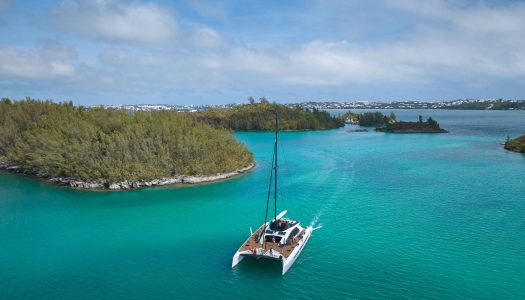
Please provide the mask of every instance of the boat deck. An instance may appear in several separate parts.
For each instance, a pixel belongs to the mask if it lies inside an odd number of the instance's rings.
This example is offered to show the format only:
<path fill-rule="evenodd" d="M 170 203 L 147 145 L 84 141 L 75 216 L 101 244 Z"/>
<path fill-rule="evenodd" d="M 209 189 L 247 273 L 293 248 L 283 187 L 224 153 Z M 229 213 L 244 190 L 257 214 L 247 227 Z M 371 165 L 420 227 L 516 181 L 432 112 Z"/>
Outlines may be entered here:
<path fill-rule="evenodd" d="M 269 242 L 265 242 L 264 245 L 256 241 L 256 237 L 260 235 L 265 227 L 264 223 L 257 231 L 253 233 L 253 235 L 248 238 L 243 245 L 239 248 L 238 252 L 241 252 L 253 250 L 253 248 L 262 248 L 264 249 L 263 253 L 265 253 L 271 249 L 274 254 L 278 258 L 281 254 L 284 258 L 288 258 L 300 240 L 300 238 L 305 231 L 305 229 L 301 230 L 292 241 L 292 242 L 281 247 L 278 243 Z M 281 249 L 282 247 L 282 255 L 281 253 Z"/>

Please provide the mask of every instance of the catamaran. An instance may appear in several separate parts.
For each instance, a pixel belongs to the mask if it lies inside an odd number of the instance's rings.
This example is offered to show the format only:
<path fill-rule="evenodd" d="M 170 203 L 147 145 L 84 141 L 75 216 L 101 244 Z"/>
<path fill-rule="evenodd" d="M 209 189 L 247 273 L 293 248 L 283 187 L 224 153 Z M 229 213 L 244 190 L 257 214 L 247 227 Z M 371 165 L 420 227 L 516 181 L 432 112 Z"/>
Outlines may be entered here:
<path fill-rule="evenodd" d="M 282 272 L 283 276 L 289 269 L 303 250 L 311 235 L 313 230 L 312 226 L 306 227 L 301 226 L 299 222 L 288 218 L 283 217 L 289 211 L 285 210 L 277 215 L 277 176 L 278 130 L 278 115 L 276 111 L 276 124 L 272 172 L 270 178 L 270 185 L 268 191 L 268 197 L 266 209 L 265 223 L 258 228 L 255 232 L 251 231 L 251 235 L 238 250 L 233 257 L 232 268 L 236 266 L 239 262 L 247 256 L 281 261 L 283 267 Z M 271 199 L 271 188 L 273 182 L 274 188 L 273 202 L 274 211 L 272 220 L 268 222 L 269 207 Z"/>

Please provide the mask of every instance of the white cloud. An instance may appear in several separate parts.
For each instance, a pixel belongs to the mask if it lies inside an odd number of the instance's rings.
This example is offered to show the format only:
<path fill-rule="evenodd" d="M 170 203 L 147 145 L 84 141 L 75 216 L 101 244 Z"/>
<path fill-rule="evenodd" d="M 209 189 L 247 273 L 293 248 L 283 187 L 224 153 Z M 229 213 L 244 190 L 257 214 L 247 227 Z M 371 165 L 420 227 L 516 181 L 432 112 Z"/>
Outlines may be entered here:
<path fill-rule="evenodd" d="M 395 83 L 430 84 L 446 81 L 455 81 L 464 86 L 482 86 L 501 79 L 522 80 L 525 76 L 525 24 L 521 17 L 525 12 L 525 4 L 491 8 L 483 5 L 469 6 L 456 6 L 444 1 L 432 0 L 423 2 L 408 0 L 390 1 L 396 8 L 414 15 L 418 23 L 413 31 L 404 33 L 396 39 L 377 39 L 366 44 L 346 38 L 337 41 L 320 39 L 298 44 L 249 44 L 235 43 L 220 34 L 220 30 L 201 24 L 184 31 L 172 16 L 172 10 L 153 4 L 98 0 L 91 2 L 65 2 L 55 13 L 58 25 L 71 27 L 62 29 L 117 43 L 98 51 L 98 59 L 91 59 L 89 63 L 74 65 L 79 55 L 74 48 L 51 41 L 41 42 L 35 50 L 21 50 L 12 46 L 0 48 L 0 77 L 8 77 L 45 79 L 52 78 L 74 78 L 74 85 L 93 91 L 143 95 L 163 93 L 167 95 L 179 90 L 216 90 L 285 87 L 291 89 L 298 86 L 330 89 L 347 85 Z M 94 49 L 108 45 L 92 44 Z M 164 42 L 175 39 L 177 43 Z"/>
<path fill-rule="evenodd" d="M 20 50 L 13 46 L 8 46 L 0 47 L 0 77 L 34 79 L 42 79 L 46 80 L 61 77 L 70 77 L 76 75 L 76 70 L 74 65 L 70 61 L 74 56 L 74 50 L 54 42 L 45 42 L 43 47 L 40 48 L 39 51 L 31 50 L 26 51 Z M 51 43 L 52 47 L 49 47 L 49 43 Z"/>
<path fill-rule="evenodd" d="M 75 75 L 76 73 L 75 67 L 73 65 L 64 63 L 62 62 L 50 62 L 50 75 L 59 76 L 67 76 L 67 77 Z"/>
<path fill-rule="evenodd" d="M 94 77 L 99 78 L 92 83 L 102 82 L 107 86 L 112 86 L 115 92 L 131 93 L 144 92 L 157 93 L 184 88 L 203 88 L 214 86 L 222 80 L 217 80 L 216 74 L 208 68 L 204 68 L 198 61 L 193 52 L 176 51 L 164 53 L 145 51 L 134 55 L 129 49 L 121 48 L 116 49 L 112 48 L 107 48 L 102 51 L 99 56 L 99 60 L 100 66 L 94 69 L 87 69 L 91 72 L 90 81 Z"/>
<path fill-rule="evenodd" d="M 525 11 L 525 3 L 515 3 L 504 6 L 493 7 L 489 7 L 481 3 L 470 6 L 463 6 L 457 5 L 463 2 L 453 2 L 441 0 L 415 1 L 416 0 L 388 0 L 390 4 L 425 17 L 446 21 L 456 26 L 456 30 L 466 31 L 471 34 L 479 35 L 494 34 L 503 35 L 508 37 L 517 35 L 523 37 L 525 34 L 524 30 L 525 22 L 523 15 Z"/>
<path fill-rule="evenodd" d="M 174 17 L 174 13 L 172 9 L 151 3 L 146 4 L 132 3 L 120 1 L 101 0 L 91 1 L 84 0 L 79 2 L 70 0 L 63 3 L 59 8 L 55 10 L 52 16 L 53 23 L 58 29 L 115 43 L 125 43 L 146 46 L 150 44 L 157 45 L 173 43 L 178 37 L 180 28 Z"/>
<path fill-rule="evenodd" d="M 109 72 L 115 79 L 112 83 L 125 82 L 128 88 L 145 90 L 151 89 L 203 88 L 266 85 L 342 86 L 349 84 L 402 82 L 420 84 L 427 84 L 444 80 L 459 81 L 471 86 L 477 85 L 481 82 L 490 82 L 490 78 L 519 78 L 525 76 L 524 47 L 517 44 L 511 46 L 512 40 L 503 35 L 492 42 L 506 46 L 495 51 L 484 39 L 485 35 L 481 35 L 472 40 L 469 31 L 456 27 L 451 29 L 441 29 L 425 28 L 395 43 L 380 43 L 366 46 L 346 41 L 334 42 L 316 41 L 292 47 L 276 46 L 231 45 L 227 48 L 205 48 L 183 51 L 146 52 L 136 55 L 125 49 L 106 49 L 99 56 L 100 63 L 111 70 L 102 71 L 101 77 L 110 76 L 103 72 Z"/>
<path fill-rule="evenodd" d="M 190 38 L 192 44 L 199 48 L 214 48 L 218 47 L 222 45 L 226 42 L 224 38 L 218 34 L 215 30 L 209 27 L 201 28 L 195 30 L 192 34 Z"/>
<path fill-rule="evenodd" d="M 267 81 L 292 84 L 338 86 L 357 83 L 403 82 L 421 84 L 425 84 L 448 80 L 463 82 L 467 84 L 478 83 L 481 77 L 485 83 L 500 78 L 522 78 L 525 74 L 522 53 L 525 53 L 525 21 L 522 17 L 525 13 L 525 5 L 517 4 L 510 6 L 490 8 L 482 5 L 466 7 L 455 6 L 446 1 L 420 1 L 404 0 L 395 3 L 396 6 L 424 17 L 416 31 L 406 34 L 395 42 L 378 42 L 366 45 L 346 41 L 332 42 L 319 40 L 292 47 L 274 47 L 266 49 L 252 47 L 237 47 L 230 52 L 228 57 L 215 57 L 219 62 L 207 61 L 205 65 L 237 71 L 246 70 L 266 76 Z"/>
<path fill-rule="evenodd" d="M 108 49 L 103 49 L 103 51 L 99 54 L 99 58 L 100 62 L 104 65 L 123 65 L 128 64 L 131 62 L 132 56 L 131 52 L 127 49 L 122 48 L 116 49 L 112 49 L 106 48 Z"/>
<path fill-rule="evenodd" d="M 50 40 L 43 40 L 39 42 L 40 48 L 40 53 L 43 59 L 49 61 L 66 60 L 74 60 L 78 58 L 78 53 L 73 47 L 64 45 L 56 41 Z"/>
<path fill-rule="evenodd" d="M 413 39 L 423 39 L 434 47 L 420 47 L 432 54 L 436 63 L 454 62 L 454 66 L 449 66 L 452 70 L 461 68 L 468 72 L 480 75 L 486 74 L 499 77 L 520 76 L 524 75 L 525 70 L 517 63 L 520 59 L 519 53 L 523 53 L 525 49 L 525 4 L 519 3 L 490 8 L 482 4 L 471 6 L 459 6 L 452 3 L 440 0 L 423 1 L 403 0 L 393 2 L 393 4 L 422 16 L 445 23 L 442 25 L 437 25 L 429 21 L 432 28 L 427 27 L 413 37 Z"/>

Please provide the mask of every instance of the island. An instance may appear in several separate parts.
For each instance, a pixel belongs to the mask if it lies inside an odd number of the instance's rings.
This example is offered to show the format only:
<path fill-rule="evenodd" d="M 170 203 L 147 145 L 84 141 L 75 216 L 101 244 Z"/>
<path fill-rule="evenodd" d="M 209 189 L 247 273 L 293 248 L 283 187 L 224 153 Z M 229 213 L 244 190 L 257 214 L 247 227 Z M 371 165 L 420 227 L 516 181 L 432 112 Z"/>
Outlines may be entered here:
<path fill-rule="evenodd" d="M 271 131 L 275 129 L 275 111 L 278 110 L 279 116 L 279 127 L 281 131 L 294 130 L 317 130 L 337 128 L 344 126 L 344 121 L 337 117 L 332 117 L 328 112 L 319 110 L 315 108 L 311 109 L 304 109 L 300 106 L 296 106 L 292 108 L 285 105 L 275 103 L 271 103 L 263 96 L 258 104 L 252 97 L 248 97 L 249 104 L 238 105 L 231 108 L 217 109 L 210 109 L 206 111 L 196 112 L 191 113 L 196 119 L 216 128 L 223 128 L 236 131 Z"/>
<path fill-rule="evenodd" d="M 34 175 L 56 183 L 81 188 L 129 189 L 157 185 L 176 183 L 195 183 L 222 179 L 234 176 L 248 170 L 254 166 L 253 154 L 228 130 L 215 128 L 198 120 L 190 114 L 180 114 L 175 111 L 131 112 L 123 110 L 98 107 L 88 109 L 82 106 L 74 106 L 72 102 L 60 103 L 30 99 L 15 101 L 4 98 L 0 101 L 0 169 Z"/>
<path fill-rule="evenodd" d="M 396 121 L 396 115 L 392 112 L 387 116 L 378 111 L 376 112 L 367 112 L 360 114 L 355 113 L 349 110 L 348 112 L 342 115 L 338 116 L 338 118 L 346 123 L 363 126 L 370 126 L 368 127 L 377 126 L 383 126 L 389 123 L 392 123 Z"/>
<path fill-rule="evenodd" d="M 426 122 L 423 121 L 423 117 L 419 116 L 419 122 L 407 122 L 401 121 L 392 123 L 388 123 L 383 127 L 378 127 L 374 130 L 378 132 L 397 133 L 447 133 L 449 132 L 441 128 L 438 122 L 429 117 Z"/>
<path fill-rule="evenodd" d="M 378 132 L 399 133 L 447 133 L 448 131 L 441 129 L 439 123 L 430 117 L 428 118 L 426 122 L 423 122 L 423 117 L 419 116 L 419 122 L 412 122 L 396 121 L 396 115 L 392 112 L 388 115 L 384 115 L 380 112 L 367 112 L 360 114 L 353 113 L 352 111 L 348 111 L 348 112 L 337 117 L 341 120 L 345 120 L 349 123 L 367 127 L 376 126 L 374 131 Z M 366 132 L 366 129 L 358 129 L 356 130 L 349 130 L 346 132 Z"/>
<path fill-rule="evenodd" d="M 521 153 L 525 153 L 525 135 L 522 135 L 515 139 L 510 139 L 510 137 L 507 137 L 507 139 L 504 145 L 504 149 L 515 152 Z"/>

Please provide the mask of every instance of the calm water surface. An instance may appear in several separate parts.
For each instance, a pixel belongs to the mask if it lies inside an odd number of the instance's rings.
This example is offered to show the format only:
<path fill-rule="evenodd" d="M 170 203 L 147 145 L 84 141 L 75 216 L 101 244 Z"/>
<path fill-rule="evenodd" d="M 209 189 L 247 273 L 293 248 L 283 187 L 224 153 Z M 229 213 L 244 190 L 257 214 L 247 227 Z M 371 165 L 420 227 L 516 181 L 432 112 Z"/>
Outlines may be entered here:
<path fill-rule="evenodd" d="M 269 292 L 275 297 L 343 299 L 354 298 L 449 299 L 525 299 L 525 155 L 505 151 L 500 144 L 509 133 L 513 138 L 525 133 L 525 111 L 481 111 L 395 110 L 398 120 L 415 121 L 419 115 L 436 119 L 450 134 L 421 134 L 347 133 L 353 126 L 328 131 L 286 132 L 281 134 L 280 190 L 282 207 L 290 210 L 289 216 L 318 227 L 300 257 L 286 275 L 282 277 L 280 263 L 245 259 L 237 268 L 231 269 L 231 257 L 249 234 L 249 229 L 260 225 L 263 217 L 273 142 L 273 133 L 236 133 L 237 137 L 254 152 L 257 168 L 243 176 L 212 184 L 189 186 L 173 186 L 121 192 L 99 192 L 75 190 L 0 171 L 0 299 L 110 299 L 119 298 L 142 299 L 213 299 L 230 298 L 256 299 Z M 346 112 L 333 110 L 334 114 Z"/>

